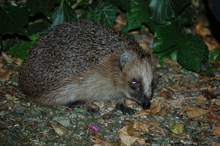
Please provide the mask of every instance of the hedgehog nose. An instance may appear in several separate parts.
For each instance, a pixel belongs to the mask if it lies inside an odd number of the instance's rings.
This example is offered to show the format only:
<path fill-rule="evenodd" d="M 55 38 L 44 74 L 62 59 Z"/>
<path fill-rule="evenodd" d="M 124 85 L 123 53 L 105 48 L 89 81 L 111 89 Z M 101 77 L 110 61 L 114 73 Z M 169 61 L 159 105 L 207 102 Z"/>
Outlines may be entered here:
<path fill-rule="evenodd" d="M 141 105 L 143 109 L 149 109 L 151 105 L 151 102 L 149 101 L 145 102 L 147 101 L 142 102 L 142 105 Z"/>

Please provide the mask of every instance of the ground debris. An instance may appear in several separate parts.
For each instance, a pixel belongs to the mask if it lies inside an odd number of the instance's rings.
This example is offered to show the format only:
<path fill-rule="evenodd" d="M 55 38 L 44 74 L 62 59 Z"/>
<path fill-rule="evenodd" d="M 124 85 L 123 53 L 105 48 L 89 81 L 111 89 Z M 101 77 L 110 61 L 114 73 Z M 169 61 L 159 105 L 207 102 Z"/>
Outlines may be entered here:
<path fill-rule="evenodd" d="M 171 145 L 210 145 L 215 146 L 220 145 L 220 124 L 220 84 L 219 80 L 220 76 L 220 66 L 216 70 L 215 77 L 208 78 L 192 72 L 186 72 L 175 62 L 168 59 L 163 66 L 157 65 L 157 78 L 153 102 L 151 108 L 143 111 L 137 104 L 131 101 L 127 101 L 128 105 L 137 110 L 136 116 L 124 115 L 120 112 L 112 112 L 114 108 L 114 104 L 110 103 L 95 103 L 99 106 L 101 115 L 91 115 L 81 108 L 72 109 L 65 107 L 45 107 L 30 103 L 24 100 L 24 95 L 19 91 L 17 83 L 17 66 L 16 59 L 5 54 L 0 60 L 0 69 L 5 70 L 6 75 L 2 75 L 0 70 L 0 106 L 0 145 L 91 145 L 95 146 L 138 145 L 160 145 L 164 146 Z M 2 61 L 3 58 L 8 61 Z M 8 65 L 11 67 L 6 68 Z"/>

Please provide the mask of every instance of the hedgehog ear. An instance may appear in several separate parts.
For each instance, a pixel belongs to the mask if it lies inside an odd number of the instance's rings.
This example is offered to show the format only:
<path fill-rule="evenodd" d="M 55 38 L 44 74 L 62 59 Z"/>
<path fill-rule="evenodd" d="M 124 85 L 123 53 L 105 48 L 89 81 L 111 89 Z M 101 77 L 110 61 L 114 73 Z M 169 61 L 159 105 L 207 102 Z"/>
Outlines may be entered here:
<path fill-rule="evenodd" d="M 126 52 L 124 52 L 120 57 L 120 67 L 122 68 L 127 62 L 131 60 L 132 56 L 130 53 Z"/>

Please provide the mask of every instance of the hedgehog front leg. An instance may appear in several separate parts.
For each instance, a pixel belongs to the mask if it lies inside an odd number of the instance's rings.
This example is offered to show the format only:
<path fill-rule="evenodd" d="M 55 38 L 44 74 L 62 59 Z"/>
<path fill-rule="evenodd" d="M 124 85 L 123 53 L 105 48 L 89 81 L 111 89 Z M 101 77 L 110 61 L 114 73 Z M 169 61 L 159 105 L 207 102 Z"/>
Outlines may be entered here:
<path fill-rule="evenodd" d="M 82 100 L 78 100 L 73 102 L 72 102 L 67 105 L 67 107 L 74 109 L 75 108 L 80 108 L 81 106 L 85 107 L 86 111 L 94 115 L 100 114 L 99 110 L 100 112 L 100 110 L 98 106 L 94 104 L 92 103 L 94 102 L 90 102 Z"/>
<path fill-rule="evenodd" d="M 115 111 L 119 110 L 122 111 L 123 114 L 127 114 L 132 115 L 136 112 L 136 110 L 131 108 L 126 105 L 124 100 L 123 100 L 119 102 L 118 102 L 115 107 Z"/>
<path fill-rule="evenodd" d="M 92 103 L 86 103 L 85 106 L 86 107 L 86 111 L 94 115 L 101 115 L 100 112 L 100 110 L 98 106 Z"/>

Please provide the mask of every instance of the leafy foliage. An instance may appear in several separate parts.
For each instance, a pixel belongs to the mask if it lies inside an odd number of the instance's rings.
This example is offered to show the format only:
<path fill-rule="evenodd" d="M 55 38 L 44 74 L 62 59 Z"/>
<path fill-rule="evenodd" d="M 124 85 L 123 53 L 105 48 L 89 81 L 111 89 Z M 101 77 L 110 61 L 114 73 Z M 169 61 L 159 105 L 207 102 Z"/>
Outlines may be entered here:
<path fill-rule="evenodd" d="M 209 57 L 209 61 L 212 63 L 214 63 L 218 56 L 220 56 L 220 48 L 218 48 L 214 49 L 214 50 L 210 52 Z"/>
<path fill-rule="evenodd" d="M 103 22 L 108 25 L 111 26 L 113 26 L 113 22 L 114 22 L 116 18 L 116 14 L 118 13 L 119 9 L 115 6 L 111 4 L 104 3 L 100 3 L 93 11 L 91 8 L 87 14 L 87 17 L 86 18 L 90 20 L 93 20 L 97 22 Z"/>
<path fill-rule="evenodd" d="M 175 19 L 186 6 L 190 4 L 191 1 L 189 0 L 168 0 L 164 1 L 156 0 L 151 0 L 149 5 L 151 12 L 151 16 L 153 21 L 159 24 L 164 24 L 168 23 L 171 19 Z"/>
<path fill-rule="evenodd" d="M 63 22 L 68 21 L 69 21 L 74 18 L 76 19 L 76 15 L 75 11 L 68 6 L 68 4 L 64 1 L 62 1 L 59 6 L 59 7 L 56 8 L 52 13 L 52 15 L 53 25 L 57 25 Z"/>
<path fill-rule="evenodd" d="M 187 34 L 189 35 L 185 35 L 181 40 L 181 44 L 180 42 L 177 46 L 177 58 L 181 65 L 187 69 L 197 72 L 199 72 L 201 68 L 202 64 L 203 61 L 208 59 L 208 55 L 207 57 L 208 51 L 207 47 L 198 37 L 191 34 Z"/>
<path fill-rule="evenodd" d="M 7 4 L 5 5 L 0 5 L 0 16 L 1 20 L 0 27 L 0 31 L 3 35 L 6 34 L 11 34 L 15 33 L 24 34 L 26 33 L 26 31 L 24 27 L 27 23 L 28 16 L 28 11 L 25 7 L 16 5 L 15 6 L 11 4 Z"/>
<path fill-rule="evenodd" d="M 143 22 L 148 23 L 150 21 L 150 17 L 146 3 L 146 1 L 144 0 L 135 0 L 130 2 L 130 10 L 126 13 L 128 25 L 127 28 L 127 30 L 135 29 L 136 28 L 140 28 Z"/>
<path fill-rule="evenodd" d="M 171 47 L 175 47 L 181 38 L 183 34 L 182 35 L 181 28 L 175 26 L 171 24 L 167 24 L 169 25 L 164 25 L 157 27 L 156 31 L 154 35 L 155 38 L 154 43 L 154 52 L 165 52 L 171 48 Z"/>
<path fill-rule="evenodd" d="M 26 6 L 29 10 L 30 11 L 29 14 L 30 16 L 34 16 L 36 13 L 41 12 L 49 19 L 51 19 L 51 10 L 55 7 L 53 6 L 59 2 L 55 0 L 56 1 L 49 1 L 45 2 L 44 0 L 27 0 Z"/>
<path fill-rule="evenodd" d="M 98 22 L 102 22 L 112 27 L 119 12 L 125 13 L 127 24 L 123 27 L 123 31 L 128 32 L 134 29 L 139 29 L 146 25 L 151 30 L 154 35 L 153 53 L 161 60 L 165 57 L 170 56 L 170 57 L 174 56 L 181 65 L 187 69 L 197 72 L 201 70 L 203 62 L 207 60 L 208 56 L 208 51 L 207 47 L 197 36 L 184 32 L 186 27 L 193 24 L 193 17 L 195 14 L 193 7 L 191 5 L 191 0 L 163 0 L 165 1 L 157 0 L 119 0 L 115 1 L 109 0 L 100 0 L 96 1 L 82 0 L 55 0 L 51 1 L 35 0 L 27 0 L 27 3 L 18 4 L 11 2 L 7 2 L 0 4 L 0 42 L 2 50 L 10 50 L 11 53 L 23 59 L 31 45 L 37 37 L 31 38 L 31 37 L 49 27 L 52 27 L 66 21 L 81 19 L 89 19 Z"/>

